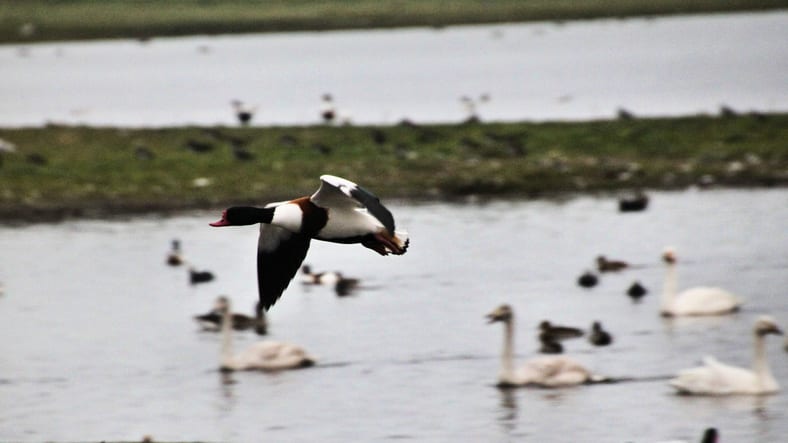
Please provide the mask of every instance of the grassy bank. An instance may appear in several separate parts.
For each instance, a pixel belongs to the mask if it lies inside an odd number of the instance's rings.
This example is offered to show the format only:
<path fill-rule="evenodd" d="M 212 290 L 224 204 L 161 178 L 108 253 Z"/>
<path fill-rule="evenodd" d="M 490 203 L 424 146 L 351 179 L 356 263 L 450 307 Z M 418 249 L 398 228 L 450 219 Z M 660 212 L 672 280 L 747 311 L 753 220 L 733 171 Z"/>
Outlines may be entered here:
<path fill-rule="evenodd" d="M 16 151 L 0 157 L 0 218 L 25 220 L 38 214 L 47 218 L 75 215 L 151 211 L 223 206 L 230 203 L 258 203 L 306 194 L 317 188 L 319 174 L 331 173 L 355 180 L 387 198 L 451 198 L 469 195 L 530 196 L 577 191 L 599 191 L 638 187 L 676 188 L 713 179 L 717 185 L 744 186 L 788 185 L 788 114 L 771 114 L 561 123 L 526 123 L 372 127 L 292 127 L 131 129 L 51 126 L 42 128 L 0 129 L 0 138 L 16 145 Z"/>
<path fill-rule="evenodd" d="M 441 26 L 460 24 L 641 16 L 711 12 L 748 11 L 788 8 L 788 0 L 659 0 L 643 1 L 621 0 L 464 0 L 447 1 L 437 0 L 331 0 L 315 1 L 293 0 L 171 0 L 167 1 L 149 0 L 59 0 L 0 0 L 0 43 L 109 38 L 144 38 L 176 35 L 347 29 L 413 26 Z"/>

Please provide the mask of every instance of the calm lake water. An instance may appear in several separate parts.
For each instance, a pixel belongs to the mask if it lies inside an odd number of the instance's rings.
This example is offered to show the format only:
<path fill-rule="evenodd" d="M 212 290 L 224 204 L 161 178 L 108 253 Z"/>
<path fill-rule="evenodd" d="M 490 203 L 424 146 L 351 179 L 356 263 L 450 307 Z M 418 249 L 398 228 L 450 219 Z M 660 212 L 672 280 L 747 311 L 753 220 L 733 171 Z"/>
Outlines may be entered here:
<path fill-rule="evenodd" d="M 477 109 L 484 120 L 538 120 L 610 118 L 620 106 L 643 116 L 716 113 L 724 103 L 738 110 L 788 111 L 788 50 L 788 11 L 752 14 L 702 15 L 650 19 L 600 20 L 562 23 L 541 23 L 340 32 L 271 34 L 155 39 L 148 43 L 124 40 L 0 46 L 0 126 L 39 125 L 49 122 L 100 125 L 131 125 L 236 124 L 229 102 L 236 98 L 259 107 L 254 124 L 306 124 L 318 122 L 321 95 L 328 92 L 335 96 L 340 115 L 358 123 L 391 124 L 407 118 L 420 122 L 456 122 L 468 117 L 458 99 L 464 95 L 476 98 L 488 93 L 492 99 Z"/>
<path fill-rule="evenodd" d="M 210 229 L 219 212 L 199 212 L 171 218 L 150 217 L 0 227 L 0 278 L 6 289 L 0 300 L 0 441 L 136 440 L 149 433 L 158 440 L 331 442 L 405 440 L 418 441 L 651 442 L 678 438 L 694 440 L 708 425 L 720 428 L 724 441 L 778 442 L 788 433 L 788 399 L 785 392 L 767 397 L 696 398 L 675 396 L 664 379 L 709 353 L 727 362 L 747 366 L 751 358 L 751 326 L 758 314 L 769 313 L 788 327 L 788 235 L 788 190 L 653 192 L 651 208 L 644 213 L 618 214 L 614 198 L 578 197 L 562 201 L 496 201 L 462 204 L 389 202 L 389 206 L 412 237 L 411 250 L 402 257 L 381 257 L 362 247 L 314 242 L 306 261 L 318 270 L 339 270 L 362 279 L 366 287 L 350 298 L 337 298 L 331 289 L 293 284 L 270 312 L 270 338 L 300 343 L 320 359 L 319 367 L 277 374 L 237 373 L 226 379 L 218 371 L 219 335 L 200 331 L 190 316 L 207 311 L 217 294 L 229 294 L 237 310 L 250 313 L 255 300 L 255 227 Z M 566 342 L 567 351 L 599 373 L 637 381 L 554 390 L 528 389 L 501 391 L 496 388 L 502 327 L 485 323 L 484 315 L 505 301 L 516 309 L 518 361 L 536 355 L 535 326 L 542 319 L 583 327 L 598 319 L 616 336 L 612 347 L 594 348 L 582 339 Z M 720 318 L 667 320 L 657 314 L 663 270 L 658 258 L 666 244 L 677 247 L 680 287 L 715 283 L 746 298 L 744 311 Z M 574 280 L 600 253 L 642 265 L 617 275 L 605 275 L 598 287 L 585 291 Z M 181 239 L 185 253 L 197 267 L 213 270 L 218 279 L 205 285 L 189 286 L 185 269 L 166 267 L 164 260 L 172 238 Z M 788 358 L 778 337 L 768 341 L 770 363 L 778 381 L 788 386 Z M 632 303 L 623 291 L 637 278 L 652 292 L 640 303 Z M 237 350 L 259 338 L 252 333 L 235 333 Z"/>

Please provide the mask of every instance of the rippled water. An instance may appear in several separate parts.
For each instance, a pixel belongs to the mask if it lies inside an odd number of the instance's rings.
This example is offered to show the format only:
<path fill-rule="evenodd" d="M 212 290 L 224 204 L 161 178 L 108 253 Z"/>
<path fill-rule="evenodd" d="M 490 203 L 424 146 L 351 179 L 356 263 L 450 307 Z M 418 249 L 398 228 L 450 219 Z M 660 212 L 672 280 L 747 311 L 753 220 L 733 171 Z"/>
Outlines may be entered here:
<path fill-rule="evenodd" d="M 328 91 L 335 96 L 340 115 L 357 123 L 393 124 L 406 117 L 418 122 L 457 122 L 467 117 L 458 100 L 463 94 L 475 98 L 488 93 L 493 100 L 478 106 L 479 115 L 486 120 L 537 120 L 611 118 L 621 106 L 639 115 L 680 115 L 717 112 L 723 103 L 738 110 L 785 111 L 788 107 L 787 69 L 788 11 L 762 13 L 722 14 L 640 19 L 450 27 L 441 30 L 422 28 L 341 32 L 299 33 L 155 39 L 145 44 L 134 41 L 76 42 L 0 46 L 0 126 L 39 125 L 47 122 L 100 125 L 236 124 L 229 102 L 238 98 L 258 107 L 255 124 L 305 124 L 319 122 L 320 96 Z"/>
<path fill-rule="evenodd" d="M 725 441 L 777 442 L 788 432 L 786 393 L 766 397 L 694 398 L 674 396 L 664 379 L 709 352 L 730 363 L 748 366 L 751 356 L 751 324 L 758 314 L 769 313 L 788 326 L 788 235 L 788 190 L 654 193 L 648 212 L 621 215 L 612 198 L 577 197 L 564 201 L 496 201 L 458 205 L 389 203 L 400 224 L 411 232 L 412 247 L 406 256 L 383 258 L 363 248 L 314 242 L 307 261 L 319 270 L 337 269 L 362 279 L 366 287 L 350 298 L 337 298 L 330 289 L 293 284 L 270 312 L 270 338 L 300 343 L 320 359 L 318 367 L 278 374 L 236 373 L 225 379 L 218 371 L 219 336 L 199 331 L 191 316 L 206 311 L 218 294 L 229 294 L 237 311 L 250 312 L 255 299 L 255 227 L 210 229 L 217 213 L 195 213 L 173 218 L 154 217 L 0 227 L 0 278 L 6 289 L 0 300 L 0 441 L 55 441 L 139 439 L 147 433 L 160 440 L 333 442 L 399 440 L 431 441 L 652 442 L 670 438 L 696 438 L 706 426 L 718 426 Z M 584 327 L 599 319 L 616 336 L 609 348 L 593 348 L 584 340 L 566 342 L 568 351 L 599 373 L 637 381 L 554 390 L 526 389 L 504 392 L 495 388 L 502 331 L 500 325 L 487 325 L 482 316 L 504 301 L 513 305 L 517 316 L 516 344 L 520 361 L 535 354 L 535 325 L 542 319 Z M 714 283 L 741 294 L 747 301 L 744 311 L 722 318 L 665 320 L 656 315 L 663 270 L 658 259 L 665 244 L 678 249 L 680 286 Z M 599 287 L 584 291 L 573 282 L 599 253 L 637 263 L 643 267 L 603 278 Z M 185 270 L 163 264 L 171 238 L 179 238 L 194 265 L 216 272 L 217 281 L 190 288 Z M 780 338 L 767 343 L 773 371 L 784 387 L 788 381 L 788 367 Z M 640 304 L 632 304 L 623 291 L 637 278 L 652 291 Z M 250 333 L 236 333 L 236 349 L 259 338 Z"/>

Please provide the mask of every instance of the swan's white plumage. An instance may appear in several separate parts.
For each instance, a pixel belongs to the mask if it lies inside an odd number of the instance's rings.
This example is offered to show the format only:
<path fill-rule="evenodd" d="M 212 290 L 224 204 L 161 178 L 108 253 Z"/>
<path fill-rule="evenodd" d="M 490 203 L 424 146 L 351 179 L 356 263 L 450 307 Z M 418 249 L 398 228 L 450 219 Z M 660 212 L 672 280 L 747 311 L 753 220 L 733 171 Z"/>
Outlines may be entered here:
<path fill-rule="evenodd" d="M 235 370 L 265 370 L 272 371 L 299 368 L 310 365 L 313 359 L 301 348 L 288 343 L 269 341 L 262 341 L 254 343 L 241 352 L 223 359 L 222 366 L 223 368 Z"/>
<path fill-rule="evenodd" d="M 779 386 L 771 373 L 766 360 L 764 334 L 782 334 L 774 320 L 766 316 L 762 316 L 757 320 L 754 332 L 755 336 L 755 355 L 753 361 L 752 369 L 747 369 L 730 365 L 720 362 L 712 356 L 707 356 L 703 358 L 701 366 L 680 371 L 669 383 L 681 393 L 703 395 L 758 394 L 767 394 L 779 391 Z"/>
<path fill-rule="evenodd" d="M 734 311 L 741 305 L 741 301 L 733 294 L 723 289 L 714 287 L 695 287 L 683 291 L 676 295 L 668 310 L 673 315 L 712 315 L 729 313 Z"/>
<path fill-rule="evenodd" d="M 500 321 L 504 323 L 504 342 L 499 379 L 499 384 L 520 386 L 531 385 L 552 388 L 571 386 L 604 379 L 603 377 L 595 376 L 581 364 L 567 356 L 541 356 L 527 360 L 520 368 L 514 369 L 513 354 L 513 328 L 514 319 L 512 308 L 508 305 L 503 305 L 486 316 L 490 322 Z"/>
<path fill-rule="evenodd" d="M 687 316 L 720 315 L 727 314 L 738 310 L 742 302 L 737 296 L 723 289 L 715 287 L 696 287 L 684 290 L 677 294 L 676 261 L 675 252 L 669 247 L 663 254 L 663 259 L 666 264 L 666 270 L 661 303 L 661 314 L 668 316 Z"/>
<path fill-rule="evenodd" d="M 547 387 L 557 387 L 577 385 L 590 381 L 593 378 L 591 372 L 574 360 L 565 356 L 541 356 L 527 360 L 523 365 L 516 369 L 513 379 L 506 381 L 513 384 L 522 385 L 532 384 Z"/>
<path fill-rule="evenodd" d="M 273 371 L 302 368 L 313 365 L 315 360 L 301 347 L 288 343 L 269 341 L 263 341 L 254 343 L 238 354 L 232 354 L 232 338 L 230 313 L 231 309 L 229 299 L 220 308 L 222 316 L 221 332 L 222 336 L 222 345 L 221 368 L 225 370 L 256 370 Z"/>

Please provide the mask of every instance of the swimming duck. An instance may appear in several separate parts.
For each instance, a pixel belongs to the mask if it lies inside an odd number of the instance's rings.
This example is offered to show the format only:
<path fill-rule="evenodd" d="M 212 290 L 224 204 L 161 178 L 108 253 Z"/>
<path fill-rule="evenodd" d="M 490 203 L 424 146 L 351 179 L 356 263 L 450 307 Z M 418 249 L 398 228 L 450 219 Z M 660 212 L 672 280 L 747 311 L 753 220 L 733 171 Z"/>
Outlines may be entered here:
<path fill-rule="evenodd" d="M 577 280 L 578 285 L 585 288 L 592 288 L 598 284 L 598 277 L 594 274 L 589 271 L 585 271 Z"/>
<path fill-rule="evenodd" d="M 255 308 L 255 316 L 252 317 L 237 313 L 231 313 L 230 318 L 233 330 L 241 330 L 254 329 L 257 334 L 264 335 L 267 333 L 267 322 L 264 315 L 264 311 L 258 302 Z M 219 331 L 221 327 L 222 313 L 229 302 L 227 296 L 220 296 L 217 299 L 213 309 L 206 314 L 194 316 L 195 321 L 206 331 Z"/>
<path fill-rule="evenodd" d="M 581 337 L 584 333 L 581 329 L 573 327 L 554 325 L 544 319 L 539 325 L 539 329 L 541 333 L 554 339 L 559 341 L 574 338 Z"/>
<path fill-rule="evenodd" d="M 340 297 L 350 295 L 359 285 L 360 281 L 359 279 L 342 277 L 340 273 L 340 279 L 335 283 L 334 288 L 336 295 Z"/>
<path fill-rule="evenodd" d="M 561 354 L 563 351 L 563 346 L 556 338 L 552 336 L 548 333 L 543 332 L 538 335 L 540 346 L 539 352 L 545 354 Z"/>
<path fill-rule="evenodd" d="M 303 265 L 301 269 L 302 271 L 302 282 L 306 284 L 319 285 L 332 285 L 337 283 L 341 277 L 341 273 L 332 271 L 321 272 L 317 273 L 312 272 L 311 265 Z"/>
<path fill-rule="evenodd" d="M 619 211 L 622 212 L 633 212 L 642 211 L 646 209 L 648 205 L 649 201 L 649 197 L 641 191 L 634 193 L 636 194 L 621 197 L 618 201 Z"/>
<path fill-rule="evenodd" d="M 611 344 L 613 340 L 611 335 L 606 331 L 602 327 L 600 322 L 594 321 L 592 324 L 591 332 L 589 336 L 589 340 L 593 345 L 598 346 L 605 346 Z"/>
<path fill-rule="evenodd" d="M 630 266 L 627 262 L 619 260 L 608 260 L 604 255 L 599 255 L 596 259 L 597 267 L 599 272 L 617 272 Z"/>
<path fill-rule="evenodd" d="M 647 294 L 647 290 L 639 281 L 634 281 L 627 291 L 627 295 L 634 300 L 638 300 Z"/>
<path fill-rule="evenodd" d="M 184 261 L 181 253 L 180 244 L 180 240 L 174 239 L 171 243 L 171 250 L 167 257 L 167 264 L 171 266 L 180 266 Z"/>
<path fill-rule="evenodd" d="M 209 225 L 216 227 L 260 224 L 257 259 L 259 298 L 266 311 L 279 299 L 300 267 L 305 257 L 312 239 L 348 244 L 359 243 L 381 255 L 400 255 L 405 253 L 409 245 L 407 232 L 396 230 L 393 215 L 379 200 L 377 196 L 348 180 L 331 175 L 322 175 L 320 187 L 314 194 L 288 201 L 272 203 L 263 208 L 243 206 L 231 207 L 223 211 L 221 219 Z"/>
<path fill-rule="evenodd" d="M 209 271 L 197 271 L 194 267 L 190 265 L 189 268 L 189 280 L 192 285 L 209 282 L 214 280 L 214 274 Z"/>

